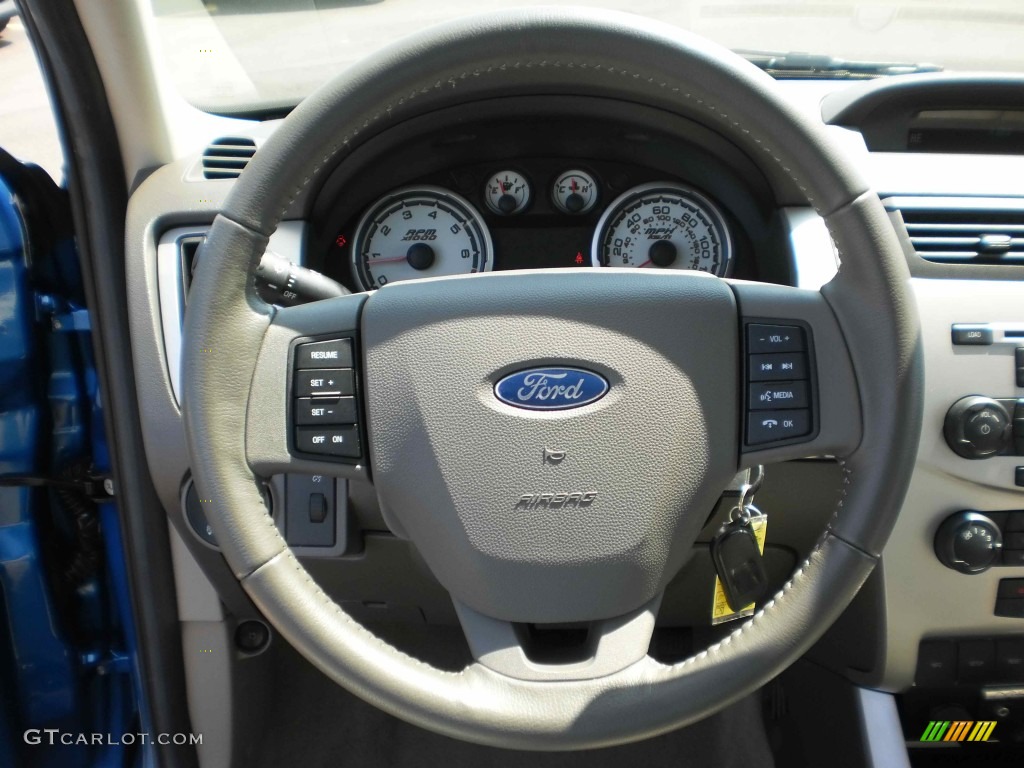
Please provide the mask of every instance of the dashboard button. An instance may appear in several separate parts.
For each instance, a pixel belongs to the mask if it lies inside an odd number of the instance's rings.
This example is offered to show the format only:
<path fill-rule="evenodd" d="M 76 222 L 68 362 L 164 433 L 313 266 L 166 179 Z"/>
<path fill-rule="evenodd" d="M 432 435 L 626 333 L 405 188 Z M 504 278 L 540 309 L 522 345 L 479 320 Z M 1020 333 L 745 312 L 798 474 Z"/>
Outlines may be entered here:
<path fill-rule="evenodd" d="M 1020 487 L 1024 487 L 1024 466 L 1019 466 L 1015 468 L 1015 485 Z"/>
<path fill-rule="evenodd" d="M 784 440 L 808 434 L 810 430 L 810 411 L 806 409 L 787 411 L 759 411 L 748 415 L 747 434 L 747 442 L 752 445 Z"/>
<path fill-rule="evenodd" d="M 808 384 L 804 381 L 797 381 L 793 382 L 765 383 L 755 383 L 750 386 L 749 397 L 749 410 L 789 409 L 804 408 L 809 407 Z"/>
<path fill-rule="evenodd" d="M 803 331 L 800 327 L 780 325 L 751 324 L 747 326 L 748 353 L 763 353 L 799 352 L 805 350 Z"/>
<path fill-rule="evenodd" d="M 1015 349 L 1016 387 L 1024 387 L 1024 347 L 1019 347 Z"/>
<path fill-rule="evenodd" d="M 958 680 L 962 682 L 984 682 L 992 679 L 995 668 L 995 653 L 994 642 L 990 640 L 978 639 L 980 640 L 964 640 L 959 642 L 958 659 Z"/>
<path fill-rule="evenodd" d="M 321 493 L 314 493 L 309 496 L 309 519 L 311 523 L 322 523 L 326 520 L 328 512 L 328 506 L 325 494 Z"/>
<path fill-rule="evenodd" d="M 1018 578 L 1012 578 L 1010 579 L 1000 579 L 998 587 L 997 597 L 1001 599 L 1016 598 L 1024 599 L 1024 579 Z"/>
<path fill-rule="evenodd" d="M 1007 549 L 1002 551 L 1002 564 L 1005 566 L 1017 567 L 1024 566 L 1024 550 L 1011 550 Z"/>
<path fill-rule="evenodd" d="M 1018 682 L 1024 679 L 1024 639 L 1015 638 L 1011 639 L 1001 639 L 996 641 L 996 671 L 999 681 Z"/>
<path fill-rule="evenodd" d="M 295 395 L 299 397 L 334 396 L 350 396 L 354 394 L 354 375 L 352 369 L 310 369 L 312 370 L 297 370 L 295 380 Z"/>
<path fill-rule="evenodd" d="M 957 651 L 955 642 L 943 640 L 923 641 L 920 645 L 915 681 L 918 686 L 933 687 L 947 687 L 955 684 Z"/>
<path fill-rule="evenodd" d="M 1018 399 L 1015 406 L 1013 416 L 1013 426 L 1012 428 L 1015 454 L 1024 455 L 1024 399 Z"/>
<path fill-rule="evenodd" d="M 302 452 L 330 456 L 349 458 L 358 458 L 361 454 L 358 430 L 355 425 L 347 427 L 322 428 L 312 427 L 296 427 L 296 449 Z"/>
<path fill-rule="evenodd" d="M 353 364 L 352 344 L 350 339 L 338 339 L 299 344 L 296 349 L 296 369 L 339 368 L 351 368 Z"/>
<path fill-rule="evenodd" d="M 1024 618 L 1024 599 L 1014 598 L 1016 599 L 997 599 L 994 612 L 996 616 L 1012 618 Z"/>
<path fill-rule="evenodd" d="M 335 544 L 337 504 L 334 482 L 332 478 L 322 475 L 311 475 L 289 474 L 286 479 L 285 528 L 286 539 L 291 546 L 307 546 L 330 547 Z"/>
<path fill-rule="evenodd" d="M 295 424 L 304 426 L 308 425 L 351 424 L 357 421 L 355 398 L 351 397 L 342 397 L 338 398 L 299 398 L 295 404 Z"/>
<path fill-rule="evenodd" d="M 750 355 L 749 362 L 750 382 L 803 379 L 807 379 L 807 359 L 804 353 L 794 352 L 792 353 L 764 354 L 756 354 Z"/>
<path fill-rule="evenodd" d="M 993 342 L 993 331 L 990 326 L 983 324 L 954 324 L 952 327 L 952 343 L 955 345 L 991 345 Z"/>

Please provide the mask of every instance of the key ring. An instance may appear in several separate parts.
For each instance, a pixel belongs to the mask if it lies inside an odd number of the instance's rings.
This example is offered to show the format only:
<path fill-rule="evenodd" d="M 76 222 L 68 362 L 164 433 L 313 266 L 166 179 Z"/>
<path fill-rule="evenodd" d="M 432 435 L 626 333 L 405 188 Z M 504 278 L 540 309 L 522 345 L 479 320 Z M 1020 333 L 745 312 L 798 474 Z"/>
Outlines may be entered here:
<path fill-rule="evenodd" d="M 738 503 L 738 508 L 746 508 L 752 506 L 754 496 L 763 483 L 765 474 L 763 465 L 757 465 L 748 469 L 748 480 L 740 489 L 740 497 Z"/>
<path fill-rule="evenodd" d="M 738 505 L 732 508 L 728 518 L 730 523 L 743 525 L 747 525 L 751 519 L 762 515 L 761 511 L 750 502 L 743 506 Z"/>

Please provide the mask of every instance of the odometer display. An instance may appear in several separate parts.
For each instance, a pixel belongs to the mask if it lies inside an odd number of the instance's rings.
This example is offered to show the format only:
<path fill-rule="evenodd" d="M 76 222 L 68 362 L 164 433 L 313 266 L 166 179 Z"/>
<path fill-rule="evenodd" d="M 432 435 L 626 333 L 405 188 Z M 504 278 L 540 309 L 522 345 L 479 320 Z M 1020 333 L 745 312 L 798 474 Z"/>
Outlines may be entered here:
<path fill-rule="evenodd" d="M 710 200 L 692 189 L 674 183 L 654 183 L 635 187 L 612 202 L 599 221 L 592 244 L 591 262 L 596 266 L 685 269 L 702 271 L 724 277 L 731 271 L 732 251 L 730 236 L 722 214 Z"/>
<path fill-rule="evenodd" d="M 487 228 L 479 214 L 468 201 L 452 192 L 436 187 L 422 186 L 397 191 L 383 198 L 371 206 L 358 225 L 352 247 L 353 268 L 361 286 L 367 290 L 380 288 L 390 282 L 426 277 L 445 276 L 490 271 L 492 264 L 492 244 Z"/>

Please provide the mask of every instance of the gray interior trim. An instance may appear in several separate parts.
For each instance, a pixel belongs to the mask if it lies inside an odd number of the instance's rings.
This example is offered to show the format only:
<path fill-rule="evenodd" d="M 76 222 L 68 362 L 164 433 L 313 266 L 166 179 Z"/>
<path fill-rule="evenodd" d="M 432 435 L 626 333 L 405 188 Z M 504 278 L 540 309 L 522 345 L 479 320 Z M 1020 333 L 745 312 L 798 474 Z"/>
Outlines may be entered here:
<path fill-rule="evenodd" d="M 474 658 L 485 667 L 510 678 L 533 681 L 575 681 L 605 677 L 621 671 L 638 662 L 647 655 L 661 599 L 660 593 L 656 598 L 628 615 L 611 620 L 592 622 L 589 628 L 588 657 L 583 661 L 555 664 L 543 664 L 530 660 L 527 656 L 513 624 L 486 616 L 456 600 L 455 609 Z"/>
<path fill-rule="evenodd" d="M 962 211 L 991 212 L 1024 212 L 1024 197 L 988 196 L 950 196 L 906 195 L 889 195 L 882 201 L 887 211 L 917 210 Z"/>
<path fill-rule="evenodd" d="M 156 253 L 157 280 L 164 355 L 175 403 L 181 403 L 181 359 L 182 327 L 185 311 L 185 289 L 181 267 L 181 241 L 191 237 L 205 237 L 210 229 L 210 225 L 175 227 L 165 231 L 159 237 Z M 270 239 L 268 250 L 301 266 L 304 262 L 304 247 L 306 236 L 306 221 L 282 221 Z"/>
<path fill-rule="evenodd" d="M 863 167 L 879 194 L 884 197 L 895 195 L 925 195 L 963 197 L 1019 196 L 1021 192 L 1020 178 L 1024 172 L 1024 156 L 1000 155 L 864 152 Z"/>
<path fill-rule="evenodd" d="M 987 686 L 982 689 L 981 693 L 983 701 L 992 701 L 1015 700 L 1024 699 L 1024 686 L 1018 685 L 1013 685 L 1009 686 Z"/>
<path fill-rule="evenodd" d="M 824 220 L 811 208 L 786 207 L 782 212 L 787 229 L 795 283 L 798 288 L 817 291 L 835 277 L 839 269 L 838 256 L 834 243 Z"/>
<path fill-rule="evenodd" d="M 909 104 L 918 110 L 922 101 L 933 101 L 944 106 L 952 101 L 963 103 L 961 108 L 976 107 L 980 104 L 1002 104 L 1007 109 L 1012 104 L 1023 104 L 1024 77 L 1015 73 L 972 73 L 938 72 L 909 75 L 896 78 L 881 78 L 860 83 L 832 93 L 821 102 L 821 116 L 826 123 L 857 125 L 883 107 Z"/>
<path fill-rule="evenodd" d="M 238 703 L 232 694 L 232 672 L 233 664 L 229 661 L 236 653 L 229 625 L 221 621 L 182 620 L 181 631 L 185 673 L 187 685 L 189 714 L 195 731 L 203 735 L 202 743 L 197 746 L 200 766 L 233 766 L 233 744 L 237 735 L 233 727 Z"/>
<path fill-rule="evenodd" d="M 909 756 L 907 751 L 895 698 L 891 694 L 864 688 L 856 688 L 855 693 L 860 719 L 861 732 L 867 751 L 869 763 L 865 768 L 910 768 Z"/>
<path fill-rule="evenodd" d="M 220 598 L 192 555 L 178 531 L 174 527 L 169 525 L 169 537 L 174 568 L 178 619 L 183 622 L 192 621 L 215 622 L 224 620 L 224 611 Z"/>

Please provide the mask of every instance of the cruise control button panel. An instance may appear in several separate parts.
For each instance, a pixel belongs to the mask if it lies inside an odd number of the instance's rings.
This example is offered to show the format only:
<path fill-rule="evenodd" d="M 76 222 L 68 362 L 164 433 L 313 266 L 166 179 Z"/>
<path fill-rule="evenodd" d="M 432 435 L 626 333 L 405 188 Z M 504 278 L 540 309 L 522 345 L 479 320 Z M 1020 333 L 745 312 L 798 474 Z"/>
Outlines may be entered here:
<path fill-rule="evenodd" d="M 363 455 L 361 427 L 362 422 L 357 394 L 357 357 L 355 353 L 355 340 L 351 336 L 307 341 L 296 344 L 293 349 L 291 403 L 289 424 L 294 452 L 325 460 L 357 462 Z M 310 506 L 310 511 L 320 515 L 318 505 L 315 510 Z"/>
<path fill-rule="evenodd" d="M 812 374 L 813 351 L 808 329 L 795 323 L 750 321 L 745 324 L 746 377 L 745 388 L 745 446 L 759 448 L 770 447 L 772 443 L 791 442 L 809 438 L 815 430 L 814 380 Z"/>

